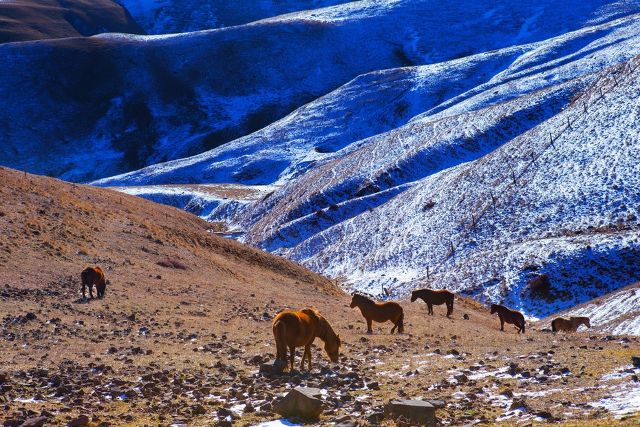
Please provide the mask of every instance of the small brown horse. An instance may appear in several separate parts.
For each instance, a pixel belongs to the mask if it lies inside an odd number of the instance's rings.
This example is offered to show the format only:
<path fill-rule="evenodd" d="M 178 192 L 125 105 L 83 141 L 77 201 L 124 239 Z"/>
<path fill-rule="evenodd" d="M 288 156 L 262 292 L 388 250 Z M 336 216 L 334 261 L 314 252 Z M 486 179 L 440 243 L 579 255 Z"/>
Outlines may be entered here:
<path fill-rule="evenodd" d="M 428 314 L 433 315 L 433 305 L 437 305 L 446 304 L 447 308 L 447 312 L 446 316 L 449 317 L 453 312 L 454 298 L 455 294 L 447 290 L 434 290 L 426 288 L 412 291 L 411 302 L 413 302 L 420 297 L 428 306 Z"/>
<path fill-rule="evenodd" d="M 590 320 L 588 317 L 570 317 L 570 319 L 566 319 L 561 317 L 558 317 L 551 322 L 552 332 L 562 331 L 571 332 L 576 332 L 580 325 L 584 325 L 589 328 L 591 327 Z"/>
<path fill-rule="evenodd" d="M 404 316 L 402 307 L 397 302 L 377 302 L 372 300 L 361 294 L 354 293 L 352 296 L 352 300 L 350 306 L 351 308 L 358 307 L 360 310 L 367 323 L 367 333 L 372 333 L 372 321 L 381 322 L 392 321 L 394 326 L 391 330 L 392 335 L 397 328 L 399 333 L 404 333 L 404 326 L 403 324 Z"/>
<path fill-rule="evenodd" d="M 287 310 L 280 313 L 276 316 L 273 322 L 273 332 L 276 343 L 276 361 L 282 361 L 286 367 L 287 361 L 287 347 L 290 352 L 289 356 L 290 368 L 293 371 L 293 366 L 295 354 L 295 348 L 303 346 L 305 347 L 302 358 L 301 369 L 305 368 L 304 367 L 305 358 L 307 358 L 309 370 L 311 367 L 311 353 L 310 348 L 316 336 L 325 342 L 325 350 L 332 362 L 337 363 L 339 359 L 339 348 L 341 344 L 340 337 L 334 331 L 328 322 L 317 310 L 310 308 L 306 308 L 298 311 Z"/>
<path fill-rule="evenodd" d="M 86 298 L 85 287 L 89 288 L 90 297 L 94 298 L 92 290 L 95 283 L 98 298 L 103 298 L 105 293 L 106 287 L 106 282 L 104 273 L 100 267 L 88 267 L 81 272 L 82 290 L 83 298 Z"/>
<path fill-rule="evenodd" d="M 495 304 L 491 304 L 491 314 L 498 313 L 501 325 L 501 331 L 504 331 L 504 322 L 509 323 L 515 325 L 518 329 L 518 333 L 522 332 L 524 335 L 525 331 L 525 321 L 524 317 L 522 313 L 518 311 L 510 309 L 501 305 Z"/>

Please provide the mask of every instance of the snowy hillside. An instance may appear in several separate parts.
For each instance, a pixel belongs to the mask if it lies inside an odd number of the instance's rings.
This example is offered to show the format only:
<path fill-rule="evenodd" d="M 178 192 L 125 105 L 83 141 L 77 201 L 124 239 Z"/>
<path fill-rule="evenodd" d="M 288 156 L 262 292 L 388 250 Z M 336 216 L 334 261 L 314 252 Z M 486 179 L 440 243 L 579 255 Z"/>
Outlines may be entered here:
<path fill-rule="evenodd" d="M 574 316 L 588 316 L 591 322 L 592 330 L 596 330 L 613 334 L 640 335 L 640 284 L 634 284 L 606 295 L 562 313 L 560 314 L 567 317 Z"/>
<path fill-rule="evenodd" d="M 519 44 L 534 42 L 640 11 L 638 1 L 612 7 L 606 1 L 591 1 L 570 5 L 554 1 L 493 2 L 489 9 L 474 0 L 447 3 L 413 0 L 383 2 L 370 0 L 284 15 L 244 25 L 215 30 L 167 36 L 136 36 L 106 35 L 84 38 L 0 45 L 0 107 L 0 130 L 3 136 L 0 158 L 3 165 L 73 180 L 91 180 L 135 169 L 151 164 L 197 154 L 260 129 L 365 73 L 403 66 L 432 64 Z"/>
<path fill-rule="evenodd" d="M 273 251 L 280 252 L 311 267 L 345 279 L 355 287 L 377 293 L 382 285 L 397 292 L 407 292 L 418 284 L 427 282 L 427 268 L 431 269 L 432 286 L 449 288 L 494 301 L 503 299 L 535 316 L 542 316 L 640 280 L 640 263 L 638 146 L 635 128 L 638 88 L 636 76 L 626 65 L 606 71 L 590 89 L 559 113 L 525 131 L 517 128 L 527 121 L 514 119 L 514 104 L 543 105 L 550 93 L 540 92 L 479 111 L 432 120 L 424 116 L 399 129 L 363 142 L 360 148 L 304 175 L 257 207 L 248 223 L 257 218 L 250 229 L 247 240 Z M 525 288 L 528 280 L 543 272 L 549 275 L 552 287 L 540 298 Z M 544 114 L 527 112 L 534 119 Z"/>
<path fill-rule="evenodd" d="M 373 72 L 359 77 L 330 93 L 296 110 L 286 117 L 252 134 L 193 157 L 156 165 L 137 171 L 97 181 L 99 185 L 142 185 L 157 184 L 231 182 L 246 184 L 285 184 L 295 177 L 335 157 L 343 156 L 364 139 L 399 127 L 421 113 L 426 117 L 434 118 L 476 110 L 546 88 L 554 88 L 549 99 L 545 99 L 546 106 L 531 103 L 527 108 L 542 109 L 555 103 L 553 108 L 535 119 L 541 122 L 567 104 L 574 93 L 594 78 L 594 72 L 624 61 L 638 53 L 640 20 L 635 16 L 594 27 L 590 27 L 542 42 L 508 48 L 451 61 L 426 66 L 406 67 Z M 537 122 L 530 120 L 521 120 L 521 128 L 531 128 Z M 528 114 L 525 108 L 517 114 Z"/>
<path fill-rule="evenodd" d="M 96 182 L 101 185 L 136 185 L 137 194 L 145 194 L 146 184 L 223 183 L 268 186 L 263 198 L 243 203 L 208 201 L 196 192 L 190 198 L 188 188 L 182 195 L 184 205 L 197 206 L 210 219 L 223 218 L 236 230 L 247 230 L 244 241 L 295 260 L 315 270 L 343 280 L 346 286 L 377 294 L 384 288 L 398 296 L 418 286 L 446 287 L 486 301 L 501 301 L 524 310 L 530 316 L 541 317 L 592 299 L 640 280 L 639 200 L 640 184 L 636 170 L 638 139 L 635 129 L 638 90 L 635 57 L 640 54 L 640 16 L 632 15 L 588 26 L 551 38 L 430 65 L 404 67 L 366 73 L 261 130 L 205 153 Z M 550 278 L 548 289 L 532 289 L 527 283 L 545 274 Z M 161 202 L 172 195 L 156 191 L 145 196 Z M 323 12 L 335 19 L 344 6 Z"/>

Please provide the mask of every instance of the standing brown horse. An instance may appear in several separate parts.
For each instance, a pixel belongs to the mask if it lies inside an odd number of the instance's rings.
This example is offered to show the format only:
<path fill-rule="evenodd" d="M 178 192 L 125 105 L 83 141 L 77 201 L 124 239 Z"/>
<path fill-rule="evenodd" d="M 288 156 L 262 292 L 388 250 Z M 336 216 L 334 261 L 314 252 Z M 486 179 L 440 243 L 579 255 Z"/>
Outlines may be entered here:
<path fill-rule="evenodd" d="M 589 328 L 591 327 L 590 323 L 590 319 L 587 317 L 570 317 L 570 320 L 560 317 L 555 319 L 551 322 L 552 332 L 562 331 L 571 332 L 576 332 L 578 328 L 582 324 Z"/>
<path fill-rule="evenodd" d="M 392 335 L 397 328 L 399 333 L 404 333 L 404 326 L 403 324 L 404 316 L 402 307 L 397 302 L 377 302 L 372 300 L 361 294 L 353 293 L 352 300 L 350 306 L 351 308 L 358 307 L 366 320 L 367 324 L 367 333 L 372 333 L 372 321 L 381 322 L 392 321 L 394 326 L 391 330 Z"/>
<path fill-rule="evenodd" d="M 92 291 L 94 284 L 96 287 L 98 299 L 104 297 L 105 292 L 106 288 L 106 282 L 104 273 L 100 267 L 88 267 L 81 272 L 82 290 L 83 298 L 86 298 L 85 287 L 89 288 L 90 297 L 94 298 Z"/>
<path fill-rule="evenodd" d="M 453 312 L 454 298 L 455 294 L 447 290 L 434 290 L 426 288 L 412 291 L 411 302 L 414 302 L 417 298 L 421 298 L 428 306 L 428 314 L 433 315 L 433 305 L 437 305 L 446 304 L 447 308 L 447 312 L 446 316 L 449 317 Z"/>
<path fill-rule="evenodd" d="M 280 313 L 276 316 L 273 322 L 273 332 L 276 343 L 276 349 L 277 351 L 276 360 L 284 362 L 285 366 L 287 362 L 287 347 L 290 352 L 289 356 L 290 368 L 293 371 L 293 366 L 295 354 L 295 348 L 303 346 L 305 347 L 302 358 L 301 369 L 305 368 L 304 367 L 305 358 L 307 358 L 309 370 L 311 367 L 311 353 L 310 348 L 316 336 L 325 342 L 325 350 L 332 362 L 337 363 L 339 356 L 339 348 L 341 344 L 340 337 L 334 331 L 328 322 L 317 310 L 310 308 L 306 308 L 298 311 L 287 310 Z"/>
<path fill-rule="evenodd" d="M 525 329 L 525 321 L 524 317 L 522 313 L 518 311 L 510 309 L 501 305 L 495 304 L 491 304 L 491 314 L 498 313 L 501 325 L 501 331 L 504 331 L 504 322 L 508 323 L 513 324 L 518 328 L 518 333 L 522 332 L 524 335 Z"/>

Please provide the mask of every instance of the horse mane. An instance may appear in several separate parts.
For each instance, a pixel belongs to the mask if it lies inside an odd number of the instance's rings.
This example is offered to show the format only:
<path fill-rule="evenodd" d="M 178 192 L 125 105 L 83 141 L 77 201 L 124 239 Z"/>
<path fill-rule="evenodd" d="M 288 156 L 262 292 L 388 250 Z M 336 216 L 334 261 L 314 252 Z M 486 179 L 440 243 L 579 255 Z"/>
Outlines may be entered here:
<path fill-rule="evenodd" d="M 370 304 L 375 304 L 375 302 L 372 298 L 365 295 L 361 293 L 354 293 L 353 295 L 354 297 L 358 297 L 362 299 L 366 302 Z"/>
<path fill-rule="evenodd" d="M 321 315 L 317 309 L 313 308 L 306 308 L 299 311 L 308 315 L 316 320 L 319 328 L 318 337 L 324 341 L 326 341 L 327 337 L 329 334 L 333 335 L 333 338 L 337 338 L 337 335 L 327 320 Z"/>

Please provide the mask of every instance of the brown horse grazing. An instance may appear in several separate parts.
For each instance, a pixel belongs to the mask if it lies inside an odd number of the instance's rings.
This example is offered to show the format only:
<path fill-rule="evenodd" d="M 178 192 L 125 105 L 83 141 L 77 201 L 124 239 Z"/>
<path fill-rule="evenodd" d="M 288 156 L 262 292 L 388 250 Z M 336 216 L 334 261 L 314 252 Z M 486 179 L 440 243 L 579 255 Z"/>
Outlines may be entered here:
<path fill-rule="evenodd" d="M 453 312 L 454 298 L 455 294 L 447 290 L 434 290 L 426 288 L 412 291 L 411 302 L 414 302 L 417 298 L 421 298 L 428 306 L 428 314 L 433 315 L 433 305 L 437 305 L 446 304 L 447 308 L 447 312 L 446 316 L 449 317 Z"/>
<path fill-rule="evenodd" d="M 397 328 L 399 333 L 404 333 L 404 326 L 403 324 L 404 316 L 402 307 L 397 302 L 376 302 L 360 294 L 354 293 L 352 296 L 350 307 L 353 308 L 357 306 L 366 320 L 367 324 L 367 333 L 372 333 L 372 321 L 381 322 L 392 321 L 394 326 L 391 330 L 392 335 Z"/>
<path fill-rule="evenodd" d="M 510 309 L 501 305 L 495 304 L 491 304 L 491 314 L 498 313 L 501 325 L 501 331 L 504 331 L 504 322 L 508 323 L 513 324 L 518 328 L 518 333 L 522 332 L 524 335 L 525 329 L 525 321 L 524 317 L 522 313 L 518 311 Z"/>
<path fill-rule="evenodd" d="M 83 298 L 86 298 L 85 290 L 85 286 L 89 288 L 90 297 L 94 298 L 92 291 L 94 283 L 95 284 L 98 298 L 103 298 L 105 293 L 106 287 L 106 282 L 104 273 L 100 267 L 88 267 L 81 272 L 82 290 Z"/>
<path fill-rule="evenodd" d="M 589 328 L 591 327 L 590 323 L 590 319 L 587 317 L 570 317 L 570 320 L 560 317 L 555 319 L 551 322 L 552 332 L 562 331 L 571 332 L 576 332 L 580 325 L 584 325 Z"/>
<path fill-rule="evenodd" d="M 340 337 L 334 331 L 328 322 L 316 309 L 306 308 L 299 311 L 287 310 L 280 313 L 274 318 L 273 325 L 273 331 L 276 343 L 276 351 L 277 349 L 276 361 L 284 362 L 285 367 L 287 363 L 287 347 L 290 352 L 289 357 L 290 365 L 290 369 L 293 370 L 293 366 L 295 354 L 295 348 L 303 346 L 305 347 L 302 358 L 301 369 L 305 368 L 304 367 L 305 358 L 307 358 L 309 370 L 311 367 L 311 354 L 310 347 L 316 336 L 325 342 L 325 350 L 332 362 L 337 363 L 339 359 L 339 348 L 341 344 Z"/>

